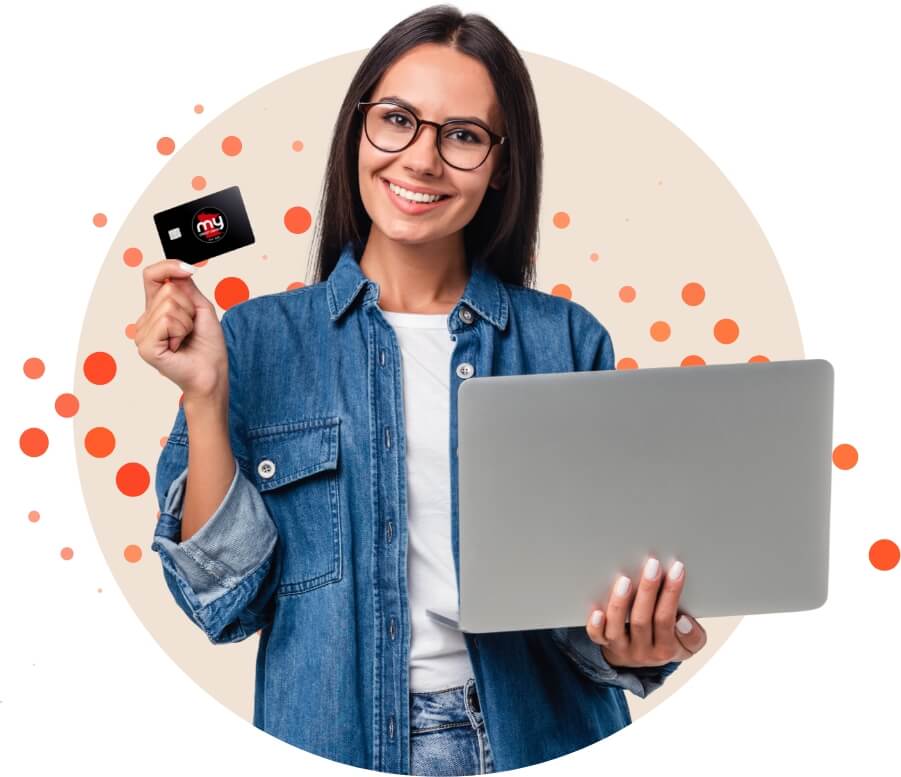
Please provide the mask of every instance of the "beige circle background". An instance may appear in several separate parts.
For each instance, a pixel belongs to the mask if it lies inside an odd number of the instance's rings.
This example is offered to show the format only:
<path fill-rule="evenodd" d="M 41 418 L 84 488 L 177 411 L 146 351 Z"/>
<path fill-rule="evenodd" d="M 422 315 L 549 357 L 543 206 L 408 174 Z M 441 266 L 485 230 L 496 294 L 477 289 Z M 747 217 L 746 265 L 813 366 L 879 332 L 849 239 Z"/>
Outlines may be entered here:
<path fill-rule="evenodd" d="M 181 389 L 141 360 L 124 330 L 144 309 L 141 267 L 163 258 L 152 216 L 156 212 L 234 184 L 240 185 L 257 243 L 213 259 L 195 274 L 195 283 L 212 302 L 217 281 L 229 275 L 244 278 L 252 296 L 281 291 L 297 280 L 310 281 L 307 265 L 314 228 L 299 236 L 286 231 L 282 217 L 291 206 L 306 206 L 315 220 L 331 133 L 345 91 L 366 50 L 310 65 L 263 87 L 212 120 L 169 159 L 129 213 L 102 266 L 84 321 L 74 384 L 82 407 L 75 419 L 76 454 L 87 507 L 105 558 L 135 612 L 171 657 L 209 694 L 251 722 L 257 634 L 240 643 L 214 646 L 175 604 L 164 582 L 159 558 L 150 548 L 158 508 L 153 485 L 160 444 L 173 422 Z M 642 367 L 675 366 L 688 354 L 698 354 L 710 363 L 744 362 L 757 353 L 775 360 L 804 358 L 795 310 L 777 262 L 753 215 L 714 163 L 674 125 L 636 98 L 593 74 L 540 55 L 523 52 L 537 94 L 545 146 L 545 158 L 537 287 L 548 292 L 558 283 L 570 286 L 573 299 L 591 310 L 611 333 L 617 360 L 628 355 Z M 645 700 L 626 694 L 635 720 L 661 702 L 691 678 L 727 639 L 741 618 L 702 618 L 709 644 Z M 116 470 L 129 460 L 144 463 L 151 475 L 150 489 L 139 497 L 126 497 L 115 487 Z M 109 352 L 119 365 L 114 381 L 101 387 L 88 382 L 80 369 L 86 355 L 97 350 Z M 101 460 L 86 454 L 82 442 L 89 427 L 109 426 L 118 440 L 113 454 Z M 727 346 L 713 338 L 713 325 L 721 318 L 733 318 L 741 328 L 738 340 Z M 688 282 L 700 282 L 707 292 L 703 303 L 692 308 L 682 301 L 681 289 Z M 657 319 L 669 322 L 673 334 L 661 343 L 650 338 L 649 328 Z M 221 152 L 221 140 L 231 134 L 243 140 L 242 153 L 232 158 Z M 141 266 L 128 267 L 122 253 L 134 245 L 144 253 Z M 122 550 L 133 543 L 144 551 L 139 563 L 126 562 Z M 638 291 L 634 302 L 622 303 L 617 293 L 626 284 Z M 568 212 L 571 224 L 562 230 L 553 225 L 553 214 Z M 197 174 L 206 177 L 206 190 L 197 193 L 190 182 Z M 291 150 L 295 139 L 303 141 L 303 151 Z"/>

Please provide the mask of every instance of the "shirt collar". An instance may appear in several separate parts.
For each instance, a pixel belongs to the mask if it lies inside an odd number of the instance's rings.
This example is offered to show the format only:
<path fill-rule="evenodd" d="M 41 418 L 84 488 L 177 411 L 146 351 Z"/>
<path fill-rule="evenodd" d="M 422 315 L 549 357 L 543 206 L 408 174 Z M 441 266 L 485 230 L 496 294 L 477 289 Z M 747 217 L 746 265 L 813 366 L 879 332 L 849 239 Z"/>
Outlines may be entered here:
<path fill-rule="evenodd" d="M 450 315 L 462 304 L 467 305 L 492 324 L 501 330 L 505 329 L 508 319 L 509 301 L 508 292 L 498 277 L 481 260 L 476 259 L 462 297 Z M 360 245 L 350 241 L 345 244 L 337 263 L 327 279 L 329 309 L 332 321 L 338 320 L 350 306 L 364 287 L 371 288 L 374 298 L 378 291 L 378 284 L 367 277 L 360 268 L 356 256 L 356 249 Z"/>

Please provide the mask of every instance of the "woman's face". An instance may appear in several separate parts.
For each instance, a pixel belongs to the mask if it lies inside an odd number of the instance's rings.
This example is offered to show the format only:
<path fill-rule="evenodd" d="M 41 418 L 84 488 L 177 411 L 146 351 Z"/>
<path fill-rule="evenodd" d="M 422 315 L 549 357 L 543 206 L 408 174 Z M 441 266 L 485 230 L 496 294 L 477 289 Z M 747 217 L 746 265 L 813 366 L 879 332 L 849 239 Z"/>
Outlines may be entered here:
<path fill-rule="evenodd" d="M 440 240 L 461 230 L 475 215 L 489 185 L 500 189 L 499 175 L 501 147 L 494 146 L 485 162 L 475 170 L 459 170 L 445 163 L 436 148 L 436 128 L 423 124 L 414 142 L 402 151 L 395 153 L 383 152 L 373 146 L 361 131 L 358 170 L 360 194 L 365 208 L 373 223 L 372 228 L 379 230 L 390 240 L 411 244 L 420 244 Z M 400 98 L 413 107 L 418 117 L 440 123 L 454 117 L 477 117 L 497 135 L 506 134 L 501 113 L 489 74 L 480 62 L 447 46 L 429 43 L 415 47 L 393 62 L 374 89 L 370 101 L 375 102 L 392 97 Z M 444 201 L 418 213 L 412 213 L 388 187 L 389 180 L 409 190 L 450 195 Z"/>

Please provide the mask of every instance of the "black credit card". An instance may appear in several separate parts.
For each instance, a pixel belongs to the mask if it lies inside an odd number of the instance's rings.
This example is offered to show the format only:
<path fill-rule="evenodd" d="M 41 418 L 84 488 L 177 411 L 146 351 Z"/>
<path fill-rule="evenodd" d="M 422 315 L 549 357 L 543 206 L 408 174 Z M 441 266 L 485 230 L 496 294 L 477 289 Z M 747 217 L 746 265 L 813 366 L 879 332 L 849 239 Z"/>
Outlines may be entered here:
<path fill-rule="evenodd" d="M 254 243 L 255 239 L 247 213 L 238 186 L 233 186 L 154 214 L 154 219 L 166 259 L 172 258 L 193 264 Z"/>

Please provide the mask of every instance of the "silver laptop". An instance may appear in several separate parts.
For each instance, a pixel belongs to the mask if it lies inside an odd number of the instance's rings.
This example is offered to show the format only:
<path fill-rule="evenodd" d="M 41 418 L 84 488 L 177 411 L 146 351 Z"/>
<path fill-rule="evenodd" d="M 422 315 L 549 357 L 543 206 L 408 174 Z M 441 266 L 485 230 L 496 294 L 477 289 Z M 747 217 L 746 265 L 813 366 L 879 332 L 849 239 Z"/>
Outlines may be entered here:
<path fill-rule="evenodd" d="M 429 611 L 433 620 L 472 633 L 584 625 L 593 607 L 605 608 L 617 575 L 628 574 L 636 584 L 647 555 L 658 557 L 665 573 L 676 558 L 685 563 L 686 577 L 679 607 L 696 618 L 816 609 L 826 601 L 827 590 L 834 370 L 829 361 L 815 359 L 755 363 L 471 378 L 460 385 L 458 397 L 460 612 Z"/>

